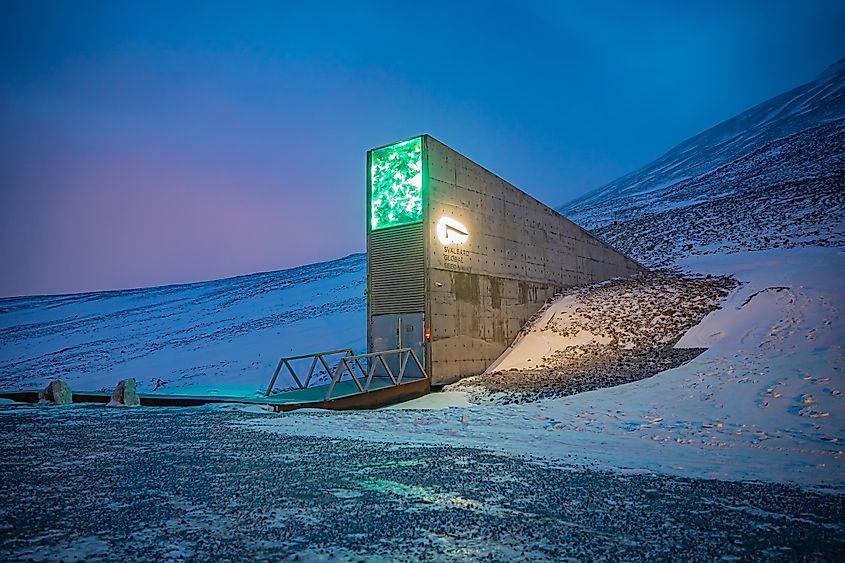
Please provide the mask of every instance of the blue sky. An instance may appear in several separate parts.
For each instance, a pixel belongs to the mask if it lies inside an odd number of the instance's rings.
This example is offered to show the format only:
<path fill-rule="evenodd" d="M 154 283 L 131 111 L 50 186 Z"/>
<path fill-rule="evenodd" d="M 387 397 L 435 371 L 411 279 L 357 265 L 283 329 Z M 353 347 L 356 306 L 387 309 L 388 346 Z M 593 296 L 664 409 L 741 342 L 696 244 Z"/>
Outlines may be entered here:
<path fill-rule="evenodd" d="M 5 264 L 0 295 L 59 293 L 194 281 L 275 269 L 337 257 L 364 249 L 364 165 L 366 149 L 427 132 L 555 208 L 650 161 L 677 143 L 757 103 L 810 80 L 845 54 L 845 2 L 569 3 L 516 2 L 195 3 L 171 2 L 5 2 L 0 27 L 0 259 Z"/>

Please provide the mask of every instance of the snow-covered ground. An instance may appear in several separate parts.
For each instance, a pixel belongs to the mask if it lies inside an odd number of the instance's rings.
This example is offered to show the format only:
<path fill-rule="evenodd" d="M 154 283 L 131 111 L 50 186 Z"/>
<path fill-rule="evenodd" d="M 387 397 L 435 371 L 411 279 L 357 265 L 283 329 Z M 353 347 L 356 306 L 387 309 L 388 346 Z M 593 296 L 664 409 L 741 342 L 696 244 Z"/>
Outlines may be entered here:
<path fill-rule="evenodd" d="M 0 299 L 0 390 L 43 389 L 51 379 L 62 378 L 76 391 L 112 390 L 120 379 L 135 377 L 140 392 L 250 396 L 266 388 L 280 356 L 347 347 L 363 352 L 365 347 L 365 256 L 358 254 L 337 260 L 292 269 L 193 284 L 73 295 Z"/>
<path fill-rule="evenodd" d="M 679 346 L 709 346 L 708 350 L 685 365 L 641 381 L 552 400 L 505 406 L 469 405 L 462 393 L 432 395 L 394 408 L 364 413 L 293 413 L 249 423 L 258 429 L 297 435 L 323 435 L 391 442 L 400 441 L 471 446 L 540 457 L 556 462 L 635 471 L 652 471 L 707 478 L 777 481 L 842 490 L 845 486 L 845 356 L 842 349 L 845 335 L 845 279 L 845 254 L 837 249 L 786 249 L 691 258 L 682 265 L 694 271 L 719 275 L 733 273 L 743 283 L 722 306 L 683 337 Z"/>

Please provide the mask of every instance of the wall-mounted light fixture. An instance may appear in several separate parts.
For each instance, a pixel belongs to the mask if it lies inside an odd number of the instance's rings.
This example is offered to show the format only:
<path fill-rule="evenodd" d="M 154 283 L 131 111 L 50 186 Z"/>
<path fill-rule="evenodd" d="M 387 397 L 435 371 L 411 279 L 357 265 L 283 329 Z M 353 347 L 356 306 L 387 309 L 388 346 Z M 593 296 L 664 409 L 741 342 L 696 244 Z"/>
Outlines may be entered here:
<path fill-rule="evenodd" d="M 456 244 L 460 245 L 465 243 L 469 236 L 468 229 L 460 222 L 450 217 L 444 216 L 438 222 L 436 226 L 436 234 L 438 239 L 443 245 Z"/>

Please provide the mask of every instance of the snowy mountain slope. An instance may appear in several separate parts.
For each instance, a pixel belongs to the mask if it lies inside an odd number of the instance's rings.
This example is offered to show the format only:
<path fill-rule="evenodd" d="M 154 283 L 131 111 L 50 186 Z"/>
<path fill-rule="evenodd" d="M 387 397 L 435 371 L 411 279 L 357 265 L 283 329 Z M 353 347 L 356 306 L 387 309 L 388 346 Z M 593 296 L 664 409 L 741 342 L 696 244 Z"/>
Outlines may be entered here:
<path fill-rule="evenodd" d="M 845 211 L 845 58 L 827 69 L 818 79 L 765 102 L 683 142 L 652 163 L 562 207 L 560 211 L 614 245 L 650 265 L 670 264 L 686 255 L 720 253 L 797 246 L 837 246 L 845 242 L 843 219 Z"/>
<path fill-rule="evenodd" d="M 295 435 L 333 436 L 392 443 L 416 443 L 478 447 L 549 460 L 555 467 L 578 465 L 627 471 L 653 471 L 693 477 L 794 483 L 845 491 L 845 383 L 843 345 L 845 338 L 845 277 L 830 274 L 845 269 L 845 252 L 831 248 L 794 248 L 693 257 L 680 264 L 683 268 L 719 276 L 731 273 L 743 282 L 722 305 L 682 337 L 679 346 L 708 349 L 688 363 L 646 379 L 568 396 L 520 404 L 468 404 L 463 393 L 446 392 L 417 399 L 389 410 L 338 413 L 329 417 L 300 413 L 281 418 L 271 417 L 250 424 L 257 429 Z M 518 363 L 521 353 L 519 343 L 512 350 Z"/>
<path fill-rule="evenodd" d="M 279 271 L 184 285 L 59 296 L 9 298 L 0 300 L 0 390 L 41 389 L 50 379 L 64 378 L 75 391 L 110 389 L 122 378 L 136 377 L 141 392 L 178 393 L 211 393 L 245 396 L 265 388 L 280 356 L 346 346 L 363 352 L 366 303 L 365 294 L 365 256 L 360 254 L 333 261 Z"/>

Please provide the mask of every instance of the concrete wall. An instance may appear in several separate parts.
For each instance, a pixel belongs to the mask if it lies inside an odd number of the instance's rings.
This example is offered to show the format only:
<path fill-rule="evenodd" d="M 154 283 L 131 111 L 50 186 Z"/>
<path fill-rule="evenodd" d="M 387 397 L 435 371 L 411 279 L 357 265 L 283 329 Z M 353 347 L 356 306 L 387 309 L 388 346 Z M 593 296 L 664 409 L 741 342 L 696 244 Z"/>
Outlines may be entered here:
<path fill-rule="evenodd" d="M 643 267 L 606 245 L 564 217 L 488 171 L 429 136 L 424 136 L 426 211 L 426 318 L 431 330 L 427 362 L 434 385 L 448 383 L 469 375 L 481 373 L 508 347 L 527 320 L 556 292 L 564 288 L 634 274 Z M 436 237 L 436 224 L 445 215 L 460 221 L 468 230 L 469 236 L 465 244 L 444 246 Z"/>

